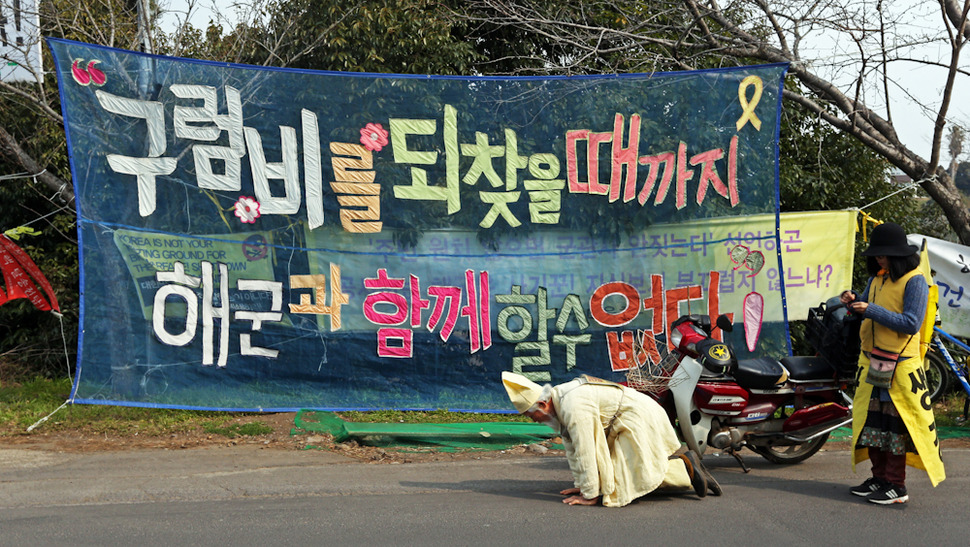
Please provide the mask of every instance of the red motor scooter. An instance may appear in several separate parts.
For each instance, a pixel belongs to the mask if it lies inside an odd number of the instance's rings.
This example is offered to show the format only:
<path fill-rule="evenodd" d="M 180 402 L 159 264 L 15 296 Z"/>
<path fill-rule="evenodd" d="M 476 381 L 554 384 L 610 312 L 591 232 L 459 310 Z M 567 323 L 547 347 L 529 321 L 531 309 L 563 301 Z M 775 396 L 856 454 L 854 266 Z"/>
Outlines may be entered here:
<path fill-rule="evenodd" d="M 737 452 L 745 446 L 772 462 L 782 464 L 798 463 L 814 455 L 825 443 L 831 431 L 851 423 L 851 399 L 846 393 L 847 387 L 853 384 L 855 363 L 851 361 L 853 347 L 844 352 L 851 365 L 833 366 L 832 359 L 821 356 L 789 356 L 779 360 L 768 357 L 738 360 L 730 345 L 713 338 L 710 317 L 705 315 L 686 315 L 673 322 L 669 333 L 670 343 L 660 341 L 647 346 L 659 348 L 657 352 L 639 351 L 641 355 L 655 354 L 627 372 L 627 384 L 652 396 L 664 407 L 688 447 L 702 455 L 709 448 L 723 450 L 736 458 L 747 473 L 748 468 Z M 809 337 L 813 344 L 821 342 L 826 332 L 820 332 L 821 313 L 828 317 L 823 304 L 810 312 Z M 718 328 L 730 333 L 732 326 L 727 317 L 722 315 L 715 322 Z M 857 341 L 854 356 L 858 356 Z"/>

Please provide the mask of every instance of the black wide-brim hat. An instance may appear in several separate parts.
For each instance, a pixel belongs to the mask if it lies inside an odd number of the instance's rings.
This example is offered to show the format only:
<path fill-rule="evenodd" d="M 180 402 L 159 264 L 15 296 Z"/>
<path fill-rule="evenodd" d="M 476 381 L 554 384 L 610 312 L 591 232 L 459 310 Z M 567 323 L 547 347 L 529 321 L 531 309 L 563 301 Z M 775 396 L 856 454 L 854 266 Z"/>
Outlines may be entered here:
<path fill-rule="evenodd" d="M 877 226 L 871 231 L 870 243 L 869 247 L 861 253 L 864 256 L 882 256 L 905 257 L 915 254 L 919 251 L 919 247 L 908 243 L 905 231 L 897 224 L 888 222 Z"/>

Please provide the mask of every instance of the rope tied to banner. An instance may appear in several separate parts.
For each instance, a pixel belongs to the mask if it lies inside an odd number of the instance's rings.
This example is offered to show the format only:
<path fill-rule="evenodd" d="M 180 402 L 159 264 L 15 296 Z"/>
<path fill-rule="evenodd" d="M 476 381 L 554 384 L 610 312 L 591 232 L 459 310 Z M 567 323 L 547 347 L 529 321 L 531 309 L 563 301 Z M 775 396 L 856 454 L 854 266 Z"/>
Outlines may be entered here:
<path fill-rule="evenodd" d="M 860 208 L 863 209 L 867 209 L 873 205 L 891 197 L 902 192 L 918 187 L 927 182 L 935 181 L 938 176 L 934 174 L 929 177 L 908 183 L 897 190 Z"/>
<path fill-rule="evenodd" d="M 73 386 L 74 380 L 73 376 L 71 373 L 70 362 L 66 338 L 63 321 L 63 314 L 56 310 L 51 309 L 51 311 L 59 321 L 62 341 L 67 368 L 68 376 Z M 51 417 L 66 406 L 73 403 L 73 399 L 69 397 L 66 401 L 53 411 L 36 422 L 27 428 L 26 432 L 30 432 L 41 424 L 45 422 Z"/>
<path fill-rule="evenodd" d="M 37 421 L 26 429 L 26 432 L 30 432 L 38 426 L 49 419 L 52 416 L 59 411 L 72 402 L 70 399 L 69 399 L 51 413 Z"/>
<path fill-rule="evenodd" d="M 875 227 L 885 222 L 874 218 L 868 213 L 864 211 L 873 205 L 902 192 L 913 189 L 920 186 L 925 183 L 937 180 L 938 176 L 934 174 L 928 177 L 908 183 L 895 191 L 888 194 L 860 208 L 858 213 L 861 215 L 860 224 L 857 231 L 862 233 L 862 238 L 863 242 L 868 241 L 868 224 L 871 223 Z"/>

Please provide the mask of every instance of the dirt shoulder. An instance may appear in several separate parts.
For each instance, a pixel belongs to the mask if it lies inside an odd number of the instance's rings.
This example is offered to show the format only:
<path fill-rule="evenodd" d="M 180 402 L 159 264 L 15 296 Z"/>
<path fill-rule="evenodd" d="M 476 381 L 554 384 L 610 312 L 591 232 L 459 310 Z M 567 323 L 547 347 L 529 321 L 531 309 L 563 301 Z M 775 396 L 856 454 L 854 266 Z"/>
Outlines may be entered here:
<path fill-rule="evenodd" d="M 31 433 L 6 431 L 0 437 L 0 446 L 16 446 L 22 448 L 38 448 L 69 452 L 84 452 L 158 448 L 165 449 L 185 449 L 217 445 L 257 444 L 276 449 L 302 449 L 300 436 L 290 434 L 294 426 L 295 413 L 278 413 L 278 414 L 244 415 L 234 418 L 227 423 L 241 425 L 258 422 L 270 427 L 272 432 L 261 435 L 228 437 L 207 432 L 200 426 L 194 429 L 166 435 L 145 435 L 137 433 L 122 435 L 79 429 L 65 430 L 40 424 Z"/>
<path fill-rule="evenodd" d="M 72 453 L 101 452 L 147 449 L 182 450 L 220 446 L 255 446 L 269 450 L 327 450 L 364 462 L 379 463 L 405 463 L 435 461 L 455 461 L 465 459 L 501 458 L 511 455 L 540 455 L 545 452 L 540 448 L 521 446 L 502 451 L 456 453 L 436 451 L 418 452 L 360 445 L 353 440 L 335 444 L 331 435 L 302 431 L 295 427 L 295 412 L 255 415 L 240 415 L 226 424 L 242 425 L 259 422 L 272 430 L 265 434 L 228 437 L 207 432 L 200 428 L 161 436 L 133 434 L 123 436 L 80 430 L 60 430 L 39 425 L 32 433 L 13 431 L 0 432 L 0 448 L 14 448 Z"/>
<path fill-rule="evenodd" d="M 360 461 L 374 463 L 402 463 L 529 456 L 558 453 L 539 446 L 520 446 L 500 451 L 454 453 L 437 451 L 418 452 L 360 445 L 353 441 L 334 443 L 331 435 L 302 431 L 295 427 L 295 412 L 257 415 L 243 415 L 232 419 L 231 423 L 241 425 L 258 422 L 269 427 L 271 431 L 261 435 L 228 437 L 203 431 L 201 427 L 193 430 L 159 436 L 135 434 L 120 436 L 89 431 L 63 431 L 41 425 L 30 433 L 6 431 L 0 438 L 0 448 L 17 448 L 71 453 L 98 452 L 143 449 L 189 450 L 197 448 L 220 446 L 255 446 L 269 450 L 323 450 L 335 452 Z M 942 448 L 970 448 L 970 438 L 943 439 Z M 828 451 L 844 451 L 849 449 L 849 442 L 830 442 L 822 449 Z"/>

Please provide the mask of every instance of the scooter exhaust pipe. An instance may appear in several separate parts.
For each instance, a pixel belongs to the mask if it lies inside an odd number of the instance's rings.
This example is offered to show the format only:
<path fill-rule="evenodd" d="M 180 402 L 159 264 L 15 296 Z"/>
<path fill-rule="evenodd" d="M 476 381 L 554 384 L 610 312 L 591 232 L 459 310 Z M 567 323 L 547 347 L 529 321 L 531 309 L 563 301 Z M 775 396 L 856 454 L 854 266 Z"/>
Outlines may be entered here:
<path fill-rule="evenodd" d="M 821 429 L 810 434 L 798 436 L 789 434 L 784 435 L 785 439 L 800 443 L 812 440 L 822 435 L 829 433 L 834 430 L 852 423 L 852 419 L 851 416 L 843 420 L 839 421 L 833 425 L 825 426 Z"/>

